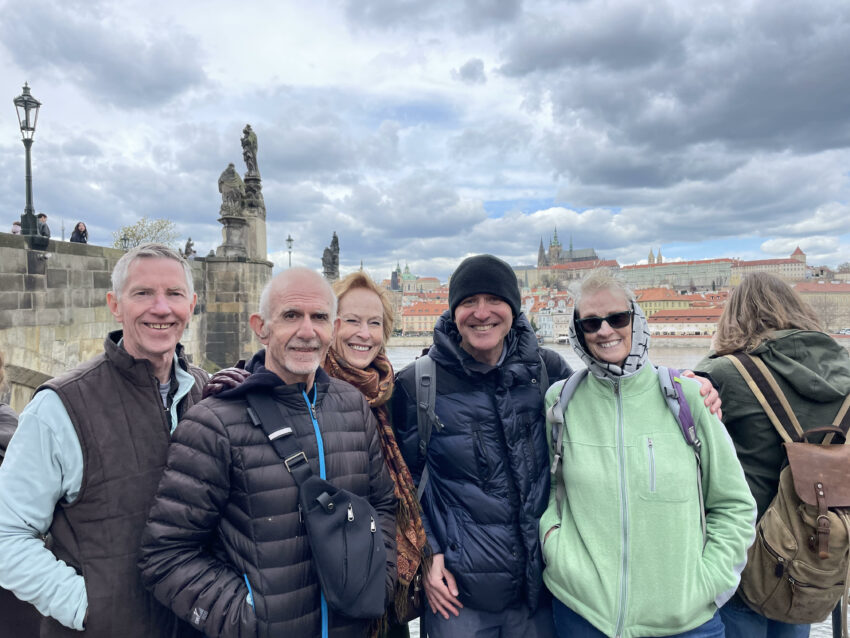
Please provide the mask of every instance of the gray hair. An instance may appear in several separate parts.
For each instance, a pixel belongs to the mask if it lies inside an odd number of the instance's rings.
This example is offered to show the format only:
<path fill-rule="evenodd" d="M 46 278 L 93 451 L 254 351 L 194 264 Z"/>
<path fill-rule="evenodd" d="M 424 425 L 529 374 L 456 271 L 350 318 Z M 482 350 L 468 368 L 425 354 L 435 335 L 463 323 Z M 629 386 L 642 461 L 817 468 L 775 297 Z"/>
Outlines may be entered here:
<path fill-rule="evenodd" d="M 194 289 L 191 265 L 176 251 L 166 245 L 155 243 L 146 243 L 133 248 L 121 257 L 114 267 L 111 278 L 113 292 L 118 300 L 120 297 L 126 284 L 126 280 L 130 265 L 137 259 L 173 259 L 183 267 L 190 299 L 194 294 Z"/>
<path fill-rule="evenodd" d="M 620 279 L 614 276 L 610 270 L 602 268 L 591 271 L 576 287 L 570 289 L 575 298 L 575 307 L 577 311 L 582 298 L 604 290 L 622 294 L 626 301 L 630 303 L 635 302 L 635 296 L 632 290 Z"/>
<path fill-rule="evenodd" d="M 294 267 L 286 270 L 271 278 L 264 287 L 261 293 L 258 313 L 265 323 L 272 319 L 271 314 L 271 297 L 273 288 L 278 287 L 293 279 L 305 277 L 312 278 L 317 284 L 319 289 L 325 292 L 331 304 L 331 324 L 335 320 L 337 312 L 338 302 L 337 298 L 329 282 L 315 271 L 305 267 Z"/>

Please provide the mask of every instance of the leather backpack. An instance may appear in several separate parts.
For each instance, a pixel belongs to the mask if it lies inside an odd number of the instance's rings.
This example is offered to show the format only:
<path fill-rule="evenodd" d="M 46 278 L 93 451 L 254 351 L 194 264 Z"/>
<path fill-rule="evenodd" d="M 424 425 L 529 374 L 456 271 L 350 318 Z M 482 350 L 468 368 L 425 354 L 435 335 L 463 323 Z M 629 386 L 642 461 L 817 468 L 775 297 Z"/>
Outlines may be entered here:
<path fill-rule="evenodd" d="M 765 617 L 786 623 L 807 624 L 825 620 L 842 597 L 842 635 L 846 636 L 847 586 L 850 570 L 850 449 L 846 437 L 850 428 L 850 395 L 844 402 L 831 426 L 812 428 L 804 432 L 790 405 L 769 369 L 759 357 L 741 353 L 726 355 L 736 367 L 760 403 L 783 442 L 788 462 L 780 474 L 778 492 L 757 524 L 755 542 L 750 548 L 738 593 L 747 605 Z M 809 443 L 806 438 L 815 434 L 825 435 L 821 444 Z"/>

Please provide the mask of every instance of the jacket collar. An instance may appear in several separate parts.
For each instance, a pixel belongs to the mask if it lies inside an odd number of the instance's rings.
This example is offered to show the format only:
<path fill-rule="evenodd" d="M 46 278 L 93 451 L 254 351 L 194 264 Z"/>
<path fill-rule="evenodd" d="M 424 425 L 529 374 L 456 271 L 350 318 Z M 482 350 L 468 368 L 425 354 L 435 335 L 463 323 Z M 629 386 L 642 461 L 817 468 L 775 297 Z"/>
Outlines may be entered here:
<path fill-rule="evenodd" d="M 153 366 L 149 360 L 133 358 L 120 344 L 123 337 L 123 330 L 117 330 L 109 333 L 104 342 L 104 348 L 105 356 L 120 373 L 133 383 L 137 385 L 149 385 L 154 375 Z M 184 356 L 184 347 L 178 342 L 174 355 L 178 364 L 184 371 L 188 371 L 188 366 Z"/>

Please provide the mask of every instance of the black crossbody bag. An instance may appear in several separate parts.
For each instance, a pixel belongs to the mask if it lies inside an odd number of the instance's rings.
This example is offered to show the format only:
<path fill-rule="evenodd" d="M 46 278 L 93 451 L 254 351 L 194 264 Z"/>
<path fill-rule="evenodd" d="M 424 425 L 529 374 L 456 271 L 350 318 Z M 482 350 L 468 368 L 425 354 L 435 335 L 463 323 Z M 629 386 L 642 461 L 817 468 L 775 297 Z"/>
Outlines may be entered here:
<path fill-rule="evenodd" d="M 386 550 L 382 535 L 378 529 L 378 514 L 367 499 L 335 486 L 314 474 L 292 428 L 281 424 L 282 416 L 275 402 L 267 393 L 247 393 L 248 413 L 253 424 L 263 430 L 299 488 L 299 505 L 312 552 L 312 559 L 322 591 L 330 609 L 353 618 L 377 618 L 384 615 L 386 608 Z"/>

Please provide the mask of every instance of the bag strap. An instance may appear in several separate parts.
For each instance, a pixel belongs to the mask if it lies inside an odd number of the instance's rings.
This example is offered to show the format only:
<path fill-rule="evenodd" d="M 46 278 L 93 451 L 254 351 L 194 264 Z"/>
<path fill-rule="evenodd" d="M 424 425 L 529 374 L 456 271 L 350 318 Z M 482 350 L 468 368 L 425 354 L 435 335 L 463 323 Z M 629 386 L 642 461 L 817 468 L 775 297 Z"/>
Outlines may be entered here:
<path fill-rule="evenodd" d="M 544 419 L 546 418 L 545 400 L 545 396 L 549 386 L 549 376 L 545 361 L 542 355 L 542 351 L 538 347 L 538 356 L 541 366 L 541 372 L 538 385 L 539 385 L 541 396 L 541 409 Z"/>
<path fill-rule="evenodd" d="M 657 372 L 663 395 L 678 424 L 684 438 L 693 451 L 695 457 L 697 469 L 697 484 L 700 507 L 701 521 L 704 543 L 707 541 L 706 517 L 702 484 L 701 448 L 702 444 L 697 434 L 696 427 L 692 412 L 683 391 L 679 370 L 658 365 Z"/>
<path fill-rule="evenodd" d="M 777 432 L 785 442 L 805 441 L 803 430 L 784 394 L 769 369 L 759 357 L 746 353 L 733 353 L 726 356 L 736 367 L 760 403 Z M 831 425 L 840 429 L 844 436 L 844 444 L 850 444 L 847 439 L 850 431 L 850 395 L 847 395 Z M 834 433 L 827 433 L 821 444 L 830 445 L 834 438 Z"/>
<path fill-rule="evenodd" d="M 784 394 L 770 371 L 760 358 L 754 357 L 747 353 L 737 352 L 725 355 L 735 366 L 761 405 L 778 434 L 784 441 L 789 443 L 801 440 L 803 436 L 803 430 Z"/>
<path fill-rule="evenodd" d="M 556 502 L 559 516 L 562 511 L 563 502 L 566 498 L 564 481 L 562 473 L 557 471 L 562 458 L 563 444 L 563 436 L 562 431 L 565 424 L 565 412 L 568 404 L 578 386 L 588 374 L 588 368 L 582 368 L 573 372 L 566 380 L 562 381 L 558 401 L 553 404 L 546 414 L 546 420 L 551 429 L 551 445 L 553 456 L 550 471 L 556 483 Z"/>
<path fill-rule="evenodd" d="M 421 501 L 424 491 L 429 479 L 429 473 L 427 461 L 427 450 L 433 428 L 440 432 L 444 426 L 435 413 L 436 397 L 436 364 L 430 356 L 424 355 L 414 361 L 417 416 L 417 426 L 419 438 L 419 451 L 424 460 L 424 466 L 417 489 L 417 499 Z"/>
<path fill-rule="evenodd" d="M 255 427 L 260 427 L 269 439 L 273 447 L 299 487 L 313 474 L 306 456 L 298 442 L 297 437 L 291 427 L 287 426 L 273 429 L 271 424 L 275 424 L 282 420 L 282 416 L 274 400 L 267 393 L 250 392 L 245 395 L 249 404 L 247 411 L 250 419 Z"/>

